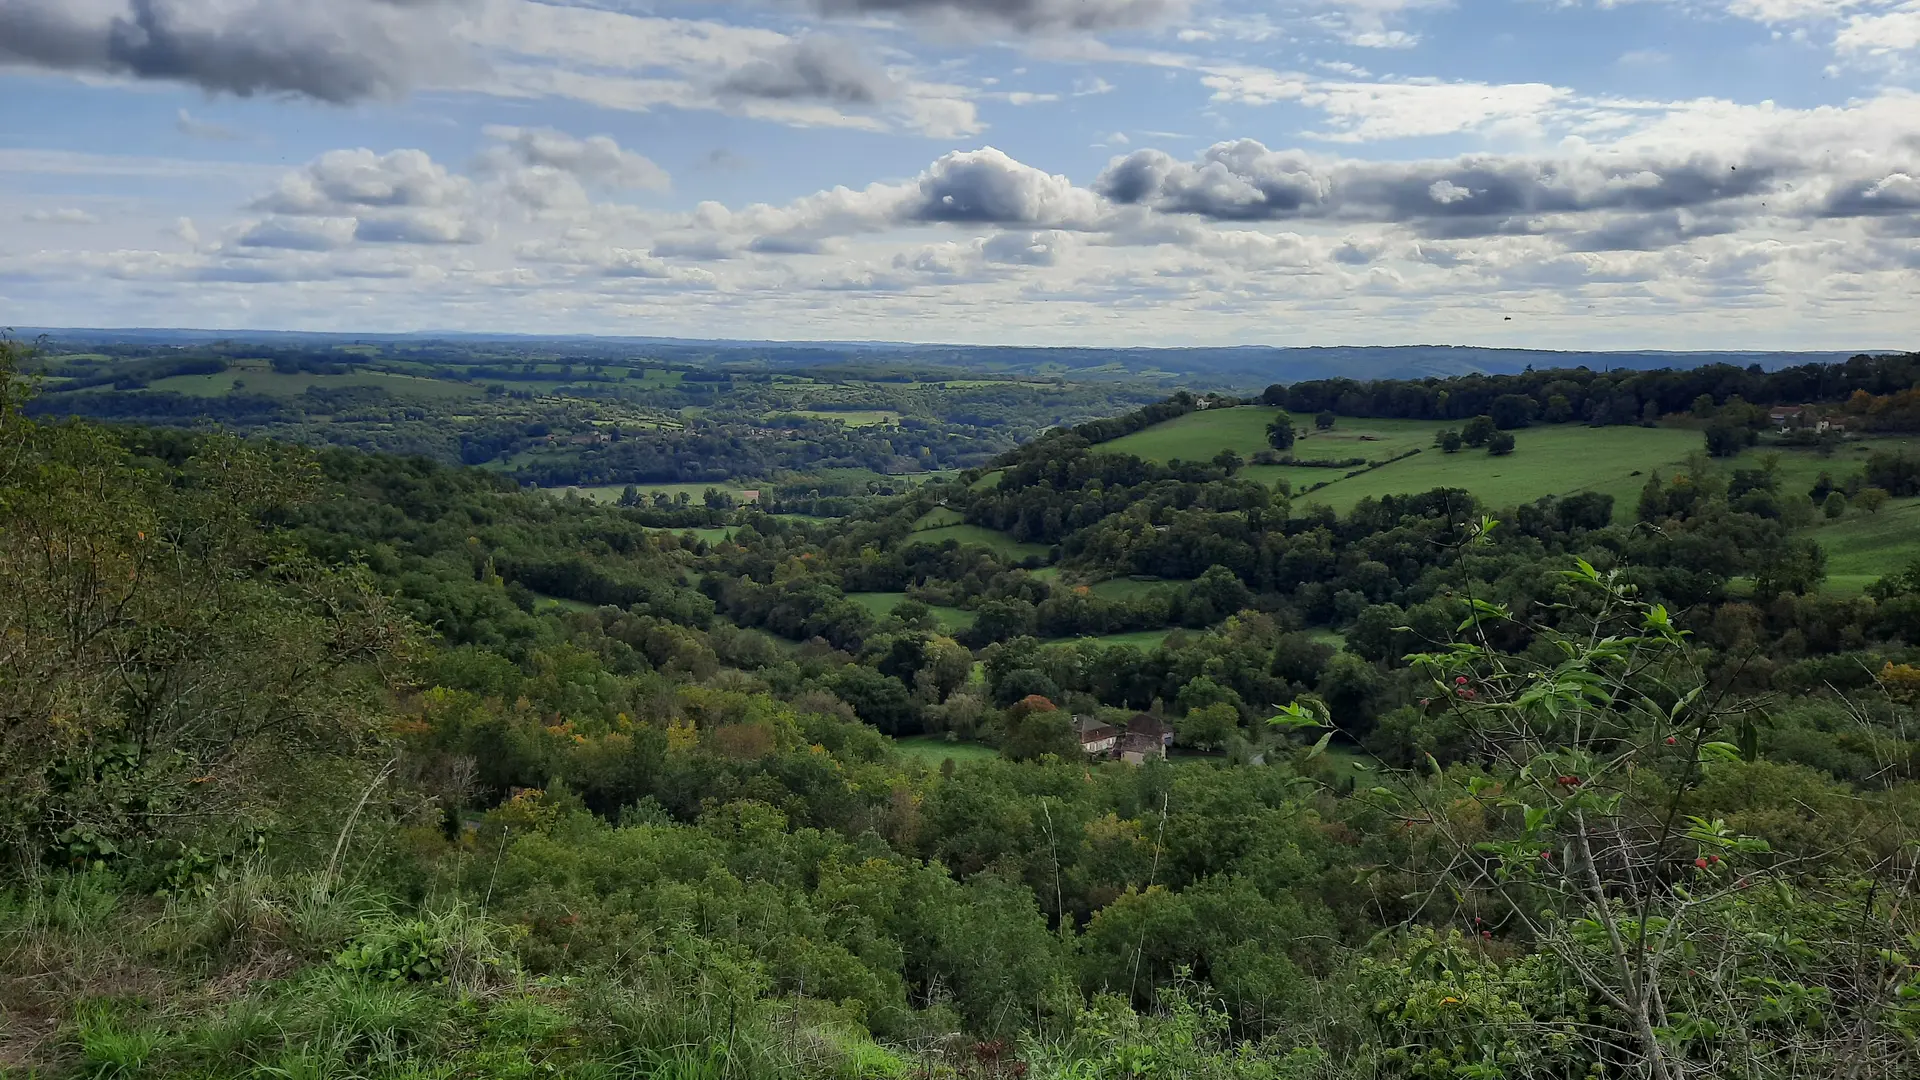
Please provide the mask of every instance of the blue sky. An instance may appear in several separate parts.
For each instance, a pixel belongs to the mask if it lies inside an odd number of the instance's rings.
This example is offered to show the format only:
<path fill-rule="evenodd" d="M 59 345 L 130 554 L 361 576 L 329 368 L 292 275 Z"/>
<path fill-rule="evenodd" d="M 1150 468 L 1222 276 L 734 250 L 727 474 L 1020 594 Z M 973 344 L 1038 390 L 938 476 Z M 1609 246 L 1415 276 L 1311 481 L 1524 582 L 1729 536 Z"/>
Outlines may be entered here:
<path fill-rule="evenodd" d="M 552 332 L 1106 345 L 1407 343 L 1656 348 L 1913 348 L 1920 268 L 1920 0 L 783 0 L 656 5 L 603 0 L 0 0 L 0 324 Z"/>

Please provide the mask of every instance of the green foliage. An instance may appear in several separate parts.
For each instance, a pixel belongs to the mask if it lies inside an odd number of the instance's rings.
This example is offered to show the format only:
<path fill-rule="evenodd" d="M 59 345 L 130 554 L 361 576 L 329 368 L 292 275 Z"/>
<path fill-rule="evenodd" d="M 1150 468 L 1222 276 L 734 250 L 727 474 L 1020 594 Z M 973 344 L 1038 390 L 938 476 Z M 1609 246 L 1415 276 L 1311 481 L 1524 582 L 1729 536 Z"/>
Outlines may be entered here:
<path fill-rule="evenodd" d="M 1275 449 L 1284 451 L 1292 449 L 1296 440 L 1296 436 L 1291 418 L 1286 413 L 1280 412 L 1268 424 L 1266 430 L 1266 438 L 1269 446 Z"/>
<path fill-rule="evenodd" d="M 220 438 L 28 423 L 3 410 L 8 527 L 82 553 L 51 575 L 9 547 L 0 657 L 15 856 L 0 874 L 0 1008 L 32 1021 L 8 1060 L 47 1076 L 581 1077 L 1310 1077 L 1829 1076 L 1862 1059 L 1889 1076 L 1913 1072 L 1912 788 L 1920 587 L 1895 572 L 1861 598 L 1819 595 L 1824 556 L 1787 519 L 1799 463 L 1689 461 L 1644 481 L 1640 527 L 1613 526 L 1611 490 L 1524 503 L 1497 523 L 1460 488 L 1354 500 L 1346 516 L 1300 501 L 1222 444 L 1175 464 L 1112 448 L 1231 431 L 1255 444 L 1275 410 L 1182 398 L 1010 453 L 987 484 L 937 483 L 830 525 L 745 508 L 665 510 L 553 498 L 425 463 L 334 452 L 320 459 Z M 1665 406 L 1664 398 L 1588 401 L 1571 378 L 1517 402 L 1471 380 L 1392 437 L 1425 441 L 1434 423 L 1487 414 L 1494 430 Z M 1082 756 L 1070 717 L 1144 714 L 1210 755 L 1131 765 Z M 1525 460 L 1491 467 L 1538 491 L 1557 448 L 1659 431 L 1531 426 Z M 70 621 L 96 608 L 70 599 L 88 582 L 125 615 L 105 622 L 98 655 L 62 643 L 48 604 Z M 1043 570 L 990 545 L 922 543 L 929 529 L 984 529 L 1059 555 Z M 886 739 L 926 728 L 966 738 L 994 728 L 999 757 Z M 1863 529 L 1897 548 L 1904 503 L 1819 530 Z M 1304 409 L 1358 416 L 1375 405 L 1353 387 Z M 1363 441 L 1346 420 L 1297 438 Z"/>
<path fill-rule="evenodd" d="M 1461 431 L 1462 440 L 1465 446 L 1475 448 L 1489 445 L 1497 431 L 1493 418 L 1485 415 L 1473 417 L 1464 425 Z"/>

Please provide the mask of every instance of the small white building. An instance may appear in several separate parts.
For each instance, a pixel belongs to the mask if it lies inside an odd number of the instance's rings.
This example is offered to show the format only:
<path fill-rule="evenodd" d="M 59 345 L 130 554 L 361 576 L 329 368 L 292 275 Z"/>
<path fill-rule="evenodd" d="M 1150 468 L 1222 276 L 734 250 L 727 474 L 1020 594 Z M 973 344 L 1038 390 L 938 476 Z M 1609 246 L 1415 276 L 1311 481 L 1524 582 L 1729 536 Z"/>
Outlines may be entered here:
<path fill-rule="evenodd" d="M 1074 724 L 1083 751 L 1090 755 L 1104 756 L 1112 753 L 1118 742 L 1119 733 L 1117 729 L 1091 716 L 1074 716 Z"/>

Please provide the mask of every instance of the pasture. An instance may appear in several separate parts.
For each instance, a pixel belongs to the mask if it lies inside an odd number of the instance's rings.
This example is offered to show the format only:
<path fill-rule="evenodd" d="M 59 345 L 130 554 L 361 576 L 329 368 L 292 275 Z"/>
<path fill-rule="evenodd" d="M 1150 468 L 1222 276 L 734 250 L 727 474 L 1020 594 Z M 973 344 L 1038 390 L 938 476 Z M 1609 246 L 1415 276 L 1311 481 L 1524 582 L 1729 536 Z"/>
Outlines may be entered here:
<path fill-rule="evenodd" d="M 1828 556 L 1826 589 L 1835 593 L 1858 594 L 1881 577 L 1900 571 L 1920 558 L 1920 498 L 1908 498 L 1891 501 L 1875 514 L 1853 509 L 1841 520 L 1819 523 L 1802 533 L 1819 541 Z"/>
<path fill-rule="evenodd" d="M 1002 532 L 971 524 L 952 524 L 915 532 L 908 539 L 907 544 L 930 543 L 939 544 L 951 539 L 963 545 L 976 545 L 985 547 L 1005 557 L 1016 559 L 1024 559 L 1030 556 L 1046 557 L 1050 549 L 1043 545 L 1016 541 Z"/>
<path fill-rule="evenodd" d="M 957 741 L 948 743 L 942 736 L 924 735 L 894 739 L 894 748 L 901 756 L 931 768 L 939 768 L 944 761 L 951 759 L 958 765 L 998 758 L 999 754 L 995 748 L 982 743 Z"/>
<path fill-rule="evenodd" d="M 825 410 L 802 409 L 789 411 L 783 415 L 796 415 L 819 421 L 836 422 L 851 428 L 886 426 L 897 424 L 901 418 L 900 412 L 889 410 Z"/>
<path fill-rule="evenodd" d="M 736 482 L 694 483 L 632 484 L 639 496 L 650 504 L 656 494 L 665 494 L 671 501 L 684 493 L 694 506 L 703 506 L 706 490 L 713 489 L 733 495 L 736 505 L 743 505 L 750 501 L 743 496 L 745 492 L 760 489 L 742 487 Z M 611 484 L 547 489 L 559 493 L 572 493 L 597 502 L 616 503 L 629 485 Z"/>
<path fill-rule="evenodd" d="M 1160 579 L 1138 580 L 1130 578 L 1115 578 L 1090 585 L 1089 590 L 1093 595 L 1109 601 L 1129 601 L 1141 599 L 1160 591 L 1171 592 L 1177 591 L 1190 583 L 1184 581 Z"/>
<path fill-rule="evenodd" d="M 1349 478 L 1350 469 L 1271 465 L 1246 466 L 1241 475 L 1265 484 L 1287 479 L 1298 502 L 1317 502 L 1344 514 L 1365 498 L 1451 487 L 1466 489 L 1493 508 L 1506 506 L 1594 490 L 1615 496 L 1616 514 L 1630 509 L 1650 471 L 1668 472 L 1703 443 L 1699 432 L 1682 428 L 1590 427 L 1575 424 L 1535 426 L 1514 431 L 1518 447 L 1510 456 L 1494 457 L 1473 448 L 1447 455 L 1431 445 L 1435 434 L 1446 425 L 1435 421 L 1340 418 L 1330 431 L 1315 431 L 1311 416 L 1293 415 L 1298 438 L 1291 454 L 1298 459 L 1339 460 L 1357 458 L 1388 463 Z M 1280 410 L 1271 407 L 1245 406 L 1191 413 L 1103 444 L 1103 448 L 1155 460 L 1209 460 L 1222 449 L 1232 449 L 1246 459 L 1266 447 L 1266 426 Z M 1309 493 L 1304 489 L 1321 482 L 1327 485 Z M 1416 449 L 1419 454 L 1391 460 Z"/>
<path fill-rule="evenodd" d="M 867 609 L 876 618 L 885 618 L 902 602 L 907 599 L 906 593 L 897 592 L 872 592 L 868 593 L 847 593 L 847 598 L 856 602 Z M 972 626 L 976 618 L 975 612 L 957 608 L 929 605 L 929 609 L 943 630 L 949 633 L 956 633 Z"/>
<path fill-rule="evenodd" d="M 960 511 L 950 507 L 940 506 L 929 511 L 914 522 L 912 526 L 913 531 L 917 532 L 963 524 L 964 518 Z"/>
<path fill-rule="evenodd" d="M 1047 644 L 1076 643 L 1092 643 L 1104 648 L 1120 646 L 1130 646 L 1145 652 L 1151 652 L 1156 649 L 1172 634 L 1180 628 L 1159 628 L 1154 629 L 1096 636 L 1090 635 L 1078 637 L 1050 639 Z"/>

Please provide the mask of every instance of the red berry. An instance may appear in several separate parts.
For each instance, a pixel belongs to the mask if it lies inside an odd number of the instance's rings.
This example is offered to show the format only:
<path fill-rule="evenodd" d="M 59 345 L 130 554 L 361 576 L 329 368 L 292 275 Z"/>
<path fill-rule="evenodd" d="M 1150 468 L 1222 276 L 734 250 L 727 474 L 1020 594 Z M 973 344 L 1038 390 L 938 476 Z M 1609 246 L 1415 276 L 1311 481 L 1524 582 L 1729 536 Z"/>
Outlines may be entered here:
<path fill-rule="evenodd" d="M 1482 938 L 1490 940 L 1492 936 L 1490 931 L 1482 931 Z"/>
<path fill-rule="evenodd" d="M 1665 739 L 1666 744 L 1670 746 L 1677 744 L 1677 738 L 1670 736 Z"/>
<path fill-rule="evenodd" d="M 1699 869 L 1706 869 L 1709 865 L 1707 860 L 1704 858 L 1697 858 L 1694 861 L 1694 865 Z"/>
<path fill-rule="evenodd" d="M 1539 854 L 1539 858 L 1543 860 L 1551 860 L 1552 856 L 1551 851 L 1543 850 Z"/>
<path fill-rule="evenodd" d="M 1562 786 L 1569 787 L 1579 786 L 1582 782 L 1578 776 L 1574 775 L 1562 775 L 1557 778 L 1557 783 Z"/>
<path fill-rule="evenodd" d="M 1465 675 L 1455 677 L 1455 684 L 1461 686 L 1466 685 L 1469 681 Z"/>

